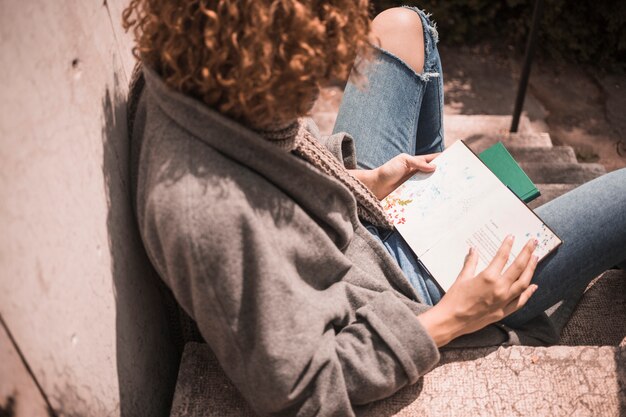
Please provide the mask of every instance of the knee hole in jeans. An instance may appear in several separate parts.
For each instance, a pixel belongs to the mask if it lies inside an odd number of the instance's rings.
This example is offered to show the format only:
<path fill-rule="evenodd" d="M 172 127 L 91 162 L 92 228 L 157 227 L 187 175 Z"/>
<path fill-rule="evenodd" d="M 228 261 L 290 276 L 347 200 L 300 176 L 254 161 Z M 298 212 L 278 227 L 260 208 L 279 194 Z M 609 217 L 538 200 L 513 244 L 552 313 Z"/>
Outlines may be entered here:
<path fill-rule="evenodd" d="M 403 61 L 417 73 L 421 74 L 424 70 L 425 56 L 425 46 L 423 26 L 420 16 L 412 10 L 406 8 L 398 7 L 385 10 L 373 19 L 372 26 L 372 34 L 378 47 L 394 55 Z"/>

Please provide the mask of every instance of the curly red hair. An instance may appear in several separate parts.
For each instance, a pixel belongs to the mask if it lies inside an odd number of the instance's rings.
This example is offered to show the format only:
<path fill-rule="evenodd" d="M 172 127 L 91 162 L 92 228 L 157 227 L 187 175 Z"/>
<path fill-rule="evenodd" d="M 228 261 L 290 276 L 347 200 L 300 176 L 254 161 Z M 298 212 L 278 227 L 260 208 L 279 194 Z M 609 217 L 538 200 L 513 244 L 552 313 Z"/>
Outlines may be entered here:
<path fill-rule="evenodd" d="M 249 125 L 262 128 L 271 124 L 282 124 L 307 113 L 316 97 L 319 88 L 330 80 L 347 78 L 357 52 L 366 50 L 367 38 L 370 27 L 368 0 L 132 0 L 123 13 L 124 29 L 133 29 L 136 40 L 135 56 L 160 74 L 168 85 L 177 90 L 201 100 L 211 107 L 228 116 Z"/>

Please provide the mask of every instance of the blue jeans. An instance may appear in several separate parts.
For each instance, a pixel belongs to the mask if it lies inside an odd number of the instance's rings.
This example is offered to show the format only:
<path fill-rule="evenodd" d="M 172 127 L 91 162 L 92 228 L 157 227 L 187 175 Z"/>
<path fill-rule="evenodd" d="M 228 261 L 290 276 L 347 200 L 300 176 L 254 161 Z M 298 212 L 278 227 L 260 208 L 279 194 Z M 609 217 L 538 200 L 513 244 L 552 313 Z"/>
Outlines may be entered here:
<path fill-rule="evenodd" d="M 432 23 L 425 13 L 415 8 L 410 8 L 419 14 L 424 29 L 425 49 L 424 73 L 419 74 L 393 54 L 378 48 L 374 60 L 361 70 L 367 78 L 366 88 L 360 88 L 348 81 L 333 132 L 345 131 L 352 135 L 356 144 L 358 166 L 362 169 L 376 168 L 400 153 L 427 154 L 443 150 L 443 82 L 440 58 L 436 47 L 437 33 Z M 593 180 L 536 209 L 537 214 L 560 236 L 564 243 L 537 266 L 532 282 L 538 285 L 538 289 L 524 307 L 502 321 L 510 327 L 518 327 L 546 311 L 558 331 L 563 328 L 590 280 L 615 265 L 626 266 L 626 169 L 622 169 Z M 421 267 L 415 255 L 397 231 L 380 230 L 364 222 L 365 227 L 378 238 L 399 265 L 424 302 L 434 306 L 441 298 L 442 294 L 427 271 Z"/>

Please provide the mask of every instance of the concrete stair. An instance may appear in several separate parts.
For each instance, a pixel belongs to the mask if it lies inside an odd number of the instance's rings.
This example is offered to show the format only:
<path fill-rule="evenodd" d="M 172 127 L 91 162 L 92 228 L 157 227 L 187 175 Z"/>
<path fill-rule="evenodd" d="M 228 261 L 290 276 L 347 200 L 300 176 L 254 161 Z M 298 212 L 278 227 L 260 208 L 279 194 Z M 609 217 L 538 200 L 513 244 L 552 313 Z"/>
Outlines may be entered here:
<path fill-rule="evenodd" d="M 457 139 L 461 139 L 473 150 L 477 153 L 479 153 L 498 142 L 501 142 L 508 148 L 512 147 L 519 151 L 520 148 L 531 149 L 538 153 L 554 148 L 549 134 L 545 133 L 521 132 L 523 133 L 496 133 L 476 134 Z M 457 141 L 446 138 L 446 147 Z"/>
<path fill-rule="evenodd" d="M 505 134 L 509 131 L 511 123 L 511 116 L 493 115 L 466 115 L 444 114 L 444 132 L 447 140 L 455 141 L 461 139 L 466 139 L 470 137 L 487 133 L 500 134 Z M 522 133 L 535 133 L 531 121 L 524 115 L 521 116 L 518 131 Z"/>
<path fill-rule="evenodd" d="M 602 165 L 593 163 L 572 163 L 530 162 L 520 161 L 520 165 L 534 183 L 582 184 L 600 176 L 607 172 Z"/>
<path fill-rule="evenodd" d="M 555 163 L 576 163 L 578 162 L 573 148 L 568 146 L 557 146 L 544 148 L 542 147 L 527 147 L 514 145 L 510 144 L 507 149 L 514 158 L 518 161 L 525 161 Z"/>

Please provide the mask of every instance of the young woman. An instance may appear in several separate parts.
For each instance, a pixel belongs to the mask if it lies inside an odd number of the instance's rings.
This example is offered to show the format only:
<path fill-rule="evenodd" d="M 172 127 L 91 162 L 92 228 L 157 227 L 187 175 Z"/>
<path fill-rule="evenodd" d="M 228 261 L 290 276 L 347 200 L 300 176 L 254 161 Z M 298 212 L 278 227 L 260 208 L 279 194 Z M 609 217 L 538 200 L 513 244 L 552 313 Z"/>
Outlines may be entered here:
<path fill-rule="evenodd" d="M 123 16 L 127 27 L 134 29 L 137 42 L 136 54 L 143 64 L 142 80 L 134 85 L 129 104 L 132 136 L 135 200 L 141 233 L 150 258 L 182 307 L 193 317 L 228 375 L 259 415 L 353 415 L 353 406 L 389 396 L 405 385 L 414 383 L 438 363 L 440 347 L 554 343 L 587 283 L 604 270 L 626 260 L 626 170 L 617 171 L 585 185 L 537 209 L 540 216 L 566 243 L 538 266 L 531 240 L 510 267 L 504 268 L 513 241 L 506 239 L 488 268 L 476 272 L 477 254 L 470 250 L 456 282 L 443 297 L 385 217 L 378 201 L 417 171 L 433 171 L 432 158 L 442 150 L 442 73 L 434 25 L 422 11 L 410 8 L 390 9 L 369 22 L 367 0 L 133 0 Z M 306 116 L 322 85 L 346 77 L 358 52 L 359 56 L 345 94 L 333 136 L 323 138 Z"/>

